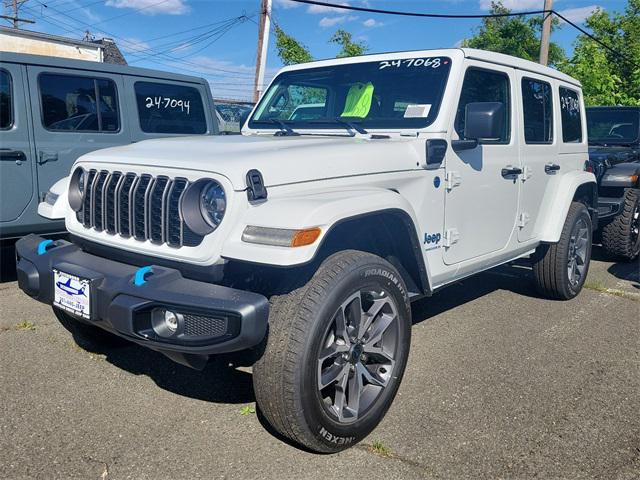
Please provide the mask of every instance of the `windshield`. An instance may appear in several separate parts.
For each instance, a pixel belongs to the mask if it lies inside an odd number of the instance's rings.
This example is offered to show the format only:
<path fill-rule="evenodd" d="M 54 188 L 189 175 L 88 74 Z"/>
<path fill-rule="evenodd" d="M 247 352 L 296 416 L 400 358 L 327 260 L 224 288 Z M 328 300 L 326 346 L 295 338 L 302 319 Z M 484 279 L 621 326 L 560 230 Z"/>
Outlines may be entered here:
<path fill-rule="evenodd" d="M 416 57 L 412 58 L 337 65 L 285 72 L 278 76 L 265 94 L 249 123 L 250 128 L 276 128 L 283 124 L 292 129 L 321 129 L 334 128 L 345 121 L 363 128 L 396 129 L 425 127 L 434 121 L 439 109 L 451 64 L 450 59 L 445 57 Z"/>
<path fill-rule="evenodd" d="M 607 144 L 632 143 L 638 141 L 640 129 L 640 111 L 636 109 L 587 109 L 587 118 L 589 143 L 609 143 Z"/>

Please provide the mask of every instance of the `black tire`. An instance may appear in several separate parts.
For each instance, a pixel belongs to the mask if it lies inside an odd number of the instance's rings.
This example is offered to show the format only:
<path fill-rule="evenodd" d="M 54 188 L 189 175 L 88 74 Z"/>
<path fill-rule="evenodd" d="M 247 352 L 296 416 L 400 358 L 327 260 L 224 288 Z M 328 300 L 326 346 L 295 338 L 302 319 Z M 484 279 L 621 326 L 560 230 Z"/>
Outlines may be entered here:
<path fill-rule="evenodd" d="M 76 344 L 80 347 L 91 352 L 100 352 L 108 348 L 113 348 L 131 345 L 132 344 L 123 338 L 108 332 L 98 327 L 93 326 L 76 319 L 62 310 L 53 307 L 53 312 L 63 327 L 71 333 Z"/>
<path fill-rule="evenodd" d="M 640 237 L 639 233 L 640 225 L 640 194 L 638 189 L 626 189 L 621 211 L 612 221 L 602 228 L 602 246 L 609 255 L 627 261 L 632 261 L 638 257 L 640 253 Z"/>
<path fill-rule="evenodd" d="M 330 453 L 345 449 L 360 441 L 377 426 L 393 401 L 405 370 L 410 344 L 411 314 L 406 288 L 399 273 L 390 263 L 372 254 L 351 250 L 337 253 L 326 259 L 307 283 L 294 291 L 271 299 L 269 330 L 265 352 L 253 367 L 253 381 L 258 408 L 272 427 L 294 443 L 312 451 Z M 342 311 L 351 318 L 351 304 L 340 311 L 349 298 L 355 298 L 361 313 L 367 303 L 366 297 L 369 287 L 376 292 L 377 302 L 392 302 L 384 307 L 394 307 L 393 330 L 383 327 L 381 331 L 393 333 L 394 356 L 395 362 L 388 372 L 377 363 L 372 364 L 376 375 L 388 374 L 386 386 L 365 383 L 358 366 L 374 359 L 375 355 L 356 350 L 358 343 L 374 336 L 374 325 L 383 318 L 383 313 L 368 315 L 372 320 L 365 324 L 362 340 L 349 339 L 347 346 L 350 350 L 329 361 L 331 368 L 339 362 L 348 372 L 343 375 L 343 397 L 347 403 L 347 391 L 351 391 L 351 381 L 356 378 L 359 385 L 355 391 L 378 392 L 371 403 L 356 419 L 340 420 L 337 407 L 328 404 L 325 395 L 326 389 L 338 390 L 338 380 L 322 390 L 318 384 L 323 372 L 322 354 L 330 348 L 323 341 L 326 335 L 332 335 L 332 325 L 336 325 L 337 312 Z M 349 321 L 344 321 L 346 336 L 359 335 L 359 329 L 349 330 Z M 376 344 L 376 348 L 386 349 L 388 336 Z M 346 407 L 339 409 L 341 413 L 349 411 Z M 338 342 L 338 334 L 333 337 Z"/>
<path fill-rule="evenodd" d="M 592 221 L 588 210 L 585 205 L 579 202 L 573 202 L 570 207 L 564 224 L 560 239 L 557 243 L 540 245 L 534 254 L 533 263 L 534 278 L 538 292 L 543 296 L 551 299 L 566 300 L 572 299 L 580 293 L 586 279 L 590 263 L 592 243 Z M 587 228 L 586 237 L 582 237 L 585 242 L 584 258 L 581 264 L 583 268 L 579 278 L 574 278 L 574 283 L 569 273 L 569 263 L 573 248 L 572 237 L 578 227 L 581 232 L 583 228 Z"/>

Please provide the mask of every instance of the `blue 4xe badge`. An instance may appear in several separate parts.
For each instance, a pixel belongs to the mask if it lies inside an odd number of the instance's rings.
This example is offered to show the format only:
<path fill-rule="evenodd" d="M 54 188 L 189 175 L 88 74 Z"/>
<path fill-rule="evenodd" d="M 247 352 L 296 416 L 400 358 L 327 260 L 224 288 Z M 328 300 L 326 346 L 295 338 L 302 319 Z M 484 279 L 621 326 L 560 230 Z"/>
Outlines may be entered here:
<path fill-rule="evenodd" d="M 423 244 L 426 246 L 426 250 L 428 250 L 439 247 L 439 243 L 442 237 L 441 233 L 432 233 L 434 234 L 425 233 L 424 236 Z"/>

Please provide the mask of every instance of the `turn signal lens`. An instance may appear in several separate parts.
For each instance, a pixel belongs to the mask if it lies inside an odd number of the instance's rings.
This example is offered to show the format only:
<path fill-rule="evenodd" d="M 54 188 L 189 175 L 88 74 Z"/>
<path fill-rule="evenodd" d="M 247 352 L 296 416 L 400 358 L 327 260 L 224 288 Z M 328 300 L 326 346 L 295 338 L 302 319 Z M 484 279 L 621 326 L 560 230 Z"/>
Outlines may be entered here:
<path fill-rule="evenodd" d="M 312 244 L 317 240 L 321 233 L 321 229 L 317 227 L 309 229 L 300 230 L 295 233 L 291 241 L 291 247 L 297 247 L 304 246 Z"/>

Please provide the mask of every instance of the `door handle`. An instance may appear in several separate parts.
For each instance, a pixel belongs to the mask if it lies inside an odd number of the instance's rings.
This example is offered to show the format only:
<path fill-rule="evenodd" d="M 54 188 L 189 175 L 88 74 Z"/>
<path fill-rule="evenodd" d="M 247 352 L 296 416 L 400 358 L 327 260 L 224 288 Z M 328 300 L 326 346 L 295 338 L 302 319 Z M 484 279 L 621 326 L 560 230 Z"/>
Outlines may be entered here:
<path fill-rule="evenodd" d="M 16 163 L 26 161 L 26 156 L 24 152 L 19 150 L 14 150 L 6 148 L 2 148 L 0 151 L 0 161 L 15 161 Z"/>
<path fill-rule="evenodd" d="M 56 152 L 49 152 L 39 151 L 38 165 L 43 165 L 49 162 L 57 161 L 58 159 L 58 153 Z"/>
<path fill-rule="evenodd" d="M 544 168 L 545 173 L 550 174 L 560 170 L 560 165 L 556 164 L 546 164 Z"/>
<path fill-rule="evenodd" d="M 517 167 L 507 166 L 501 170 L 501 173 L 502 177 L 507 178 L 522 174 L 523 172 L 522 168 Z"/>

